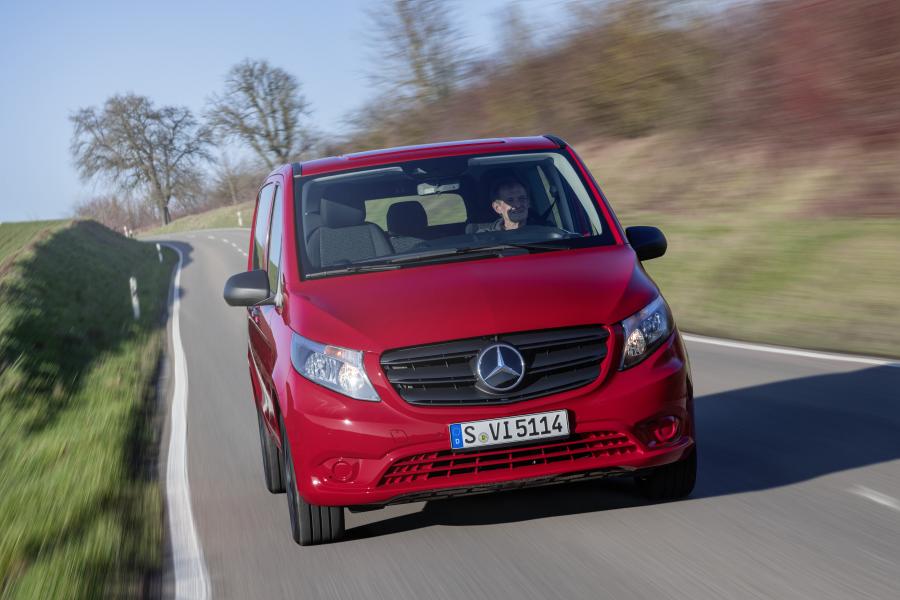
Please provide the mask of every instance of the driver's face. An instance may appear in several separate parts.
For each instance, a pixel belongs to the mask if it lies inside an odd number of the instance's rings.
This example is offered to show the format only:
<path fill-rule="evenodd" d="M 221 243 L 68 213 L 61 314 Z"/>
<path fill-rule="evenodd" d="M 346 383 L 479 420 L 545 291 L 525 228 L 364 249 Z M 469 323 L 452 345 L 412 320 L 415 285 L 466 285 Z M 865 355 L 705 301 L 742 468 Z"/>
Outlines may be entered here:
<path fill-rule="evenodd" d="M 497 197 L 493 203 L 493 209 L 507 221 L 518 223 L 523 222 L 527 219 L 530 203 L 527 192 L 523 186 L 518 184 L 502 187 L 498 190 Z"/>

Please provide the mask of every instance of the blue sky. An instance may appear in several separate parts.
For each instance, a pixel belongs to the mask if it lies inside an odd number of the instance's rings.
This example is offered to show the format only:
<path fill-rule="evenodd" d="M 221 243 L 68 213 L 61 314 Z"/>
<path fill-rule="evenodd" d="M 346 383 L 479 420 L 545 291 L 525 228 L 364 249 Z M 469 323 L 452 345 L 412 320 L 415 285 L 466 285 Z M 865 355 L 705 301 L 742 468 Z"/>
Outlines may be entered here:
<path fill-rule="evenodd" d="M 131 92 L 148 96 L 158 103 L 183 105 L 200 112 L 209 94 L 219 90 L 228 67 L 247 57 L 264 58 L 297 76 L 312 107 L 315 126 L 326 131 L 340 131 L 343 117 L 372 94 L 364 73 L 373 66 L 366 42 L 366 7 L 376 0 L 295 0 L 291 2 L 183 1 L 157 0 L 150 2 L 57 2 L 0 0 L 0 222 L 67 217 L 76 201 L 104 191 L 104 186 L 80 182 L 71 164 L 69 145 L 72 130 L 67 116 L 78 107 L 98 105 L 114 93 Z M 540 6 L 543 19 L 559 17 L 561 0 L 460 0 L 459 20 L 472 46 L 487 54 L 495 49 L 496 14 L 513 1 L 522 2 L 527 10 Z"/>

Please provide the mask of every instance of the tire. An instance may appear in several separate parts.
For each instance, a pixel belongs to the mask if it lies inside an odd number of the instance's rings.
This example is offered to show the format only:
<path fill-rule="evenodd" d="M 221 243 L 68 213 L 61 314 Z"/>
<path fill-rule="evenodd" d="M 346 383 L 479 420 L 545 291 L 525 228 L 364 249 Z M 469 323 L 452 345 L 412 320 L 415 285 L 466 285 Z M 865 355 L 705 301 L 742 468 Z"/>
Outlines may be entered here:
<path fill-rule="evenodd" d="M 688 456 L 676 462 L 656 468 L 647 474 L 636 478 L 637 485 L 641 493 L 647 498 L 654 501 L 672 500 L 686 497 L 692 492 L 696 482 L 697 462 L 697 453 L 694 447 Z"/>
<path fill-rule="evenodd" d="M 298 493 L 294 465 L 283 422 L 281 426 L 283 445 L 284 480 L 286 488 L 291 530 L 294 541 L 301 546 L 307 546 L 335 542 L 343 537 L 345 529 L 344 511 L 342 507 L 319 506 L 307 503 Z"/>
<path fill-rule="evenodd" d="M 266 489 L 273 494 L 281 493 L 285 491 L 281 453 L 265 426 L 261 412 L 257 408 L 258 424 L 262 456 L 263 467 Z"/>

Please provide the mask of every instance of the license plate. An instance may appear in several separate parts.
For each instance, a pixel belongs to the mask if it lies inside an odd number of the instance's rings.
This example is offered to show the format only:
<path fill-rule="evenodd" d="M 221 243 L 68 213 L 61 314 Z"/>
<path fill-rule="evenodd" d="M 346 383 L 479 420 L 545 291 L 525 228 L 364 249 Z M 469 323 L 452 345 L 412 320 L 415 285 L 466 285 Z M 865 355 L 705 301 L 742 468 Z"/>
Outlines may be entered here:
<path fill-rule="evenodd" d="M 516 443 L 527 441 L 567 436 L 569 432 L 568 416 L 566 409 L 548 412 L 469 422 L 458 423 L 450 425 L 451 449 L 467 449 Z"/>

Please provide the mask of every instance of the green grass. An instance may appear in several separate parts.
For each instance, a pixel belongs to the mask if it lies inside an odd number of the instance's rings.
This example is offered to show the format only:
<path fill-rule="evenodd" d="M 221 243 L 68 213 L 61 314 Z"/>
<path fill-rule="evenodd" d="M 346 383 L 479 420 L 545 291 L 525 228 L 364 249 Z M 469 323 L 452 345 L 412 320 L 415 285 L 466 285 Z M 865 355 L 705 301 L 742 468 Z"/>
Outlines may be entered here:
<path fill-rule="evenodd" d="M 665 257 L 647 263 L 647 268 L 667 297 L 682 329 L 698 333 L 802 347 L 900 357 L 900 301 L 898 297 L 900 278 L 900 221 L 821 221 L 798 226 L 794 223 L 772 223 L 752 233 L 739 224 L 712 234 L 700 224 L 676 222 L 661 217 L 654 221 L 668 234 L 670 249 Z"/>
<path fill-rule="evenodd" d="M 162 502 L 153 458 L 158 446 L 153 380 L 165 333 L 161 317 L 175 256 L 168 252 L 160 265 L 154 247 L 125 238 L 93 222 L 78 221 L 44 226 L 23 224 L 17 233 L 20 249 L 11 259 L 0 281 L 0 443 L 0 598 L 67 598 L 140 596 L 148 575 L 161 568 Z M 136 276 L 143 318 L 133 320 L 128 279 Z M 31 238 L 24 231 L 31 226 Z"/>
<path fill-rule="evenodd" d="M 24 222 L 4 223 L 0 224 L 0 269 L 6 262 L 8 257 L 25 246 L 42 233 L 48 234 L 54 230 L 65 225 L 68 221 L 33 221 L 31 222 Z"/>
<path fill-rule="evenodd" d="M 724 150 L 689 144 L 680 139 L 644 138 L 582 153 L 624 225 L 658 225 L 669 239 L 668 254 L 645 265 L 669 300 L 681 329 L 691 332 L 784 345 L 900 357 L 900 195 L 886 203 L 866 192 L 875 180 L 879 189 L 900 189 L 900 175 L 882 165 L 897 163 L 892 153 L 864 154 L 855 149 L 828 149 L 783 157 L 768 156 L 758 149 Z"/>
<path fill-rule="evenodd" d="M 239 227 L 237 212 L 242 211 L 243 227 L 249 229 L 253 216 L 255 201 L 222 207 L 208 211 L 179 218 L 174 220 L 167 225 L 139 232 L 143 235 L 157 235 L 155 234 L 219 228 L 234 228 Z"/>

